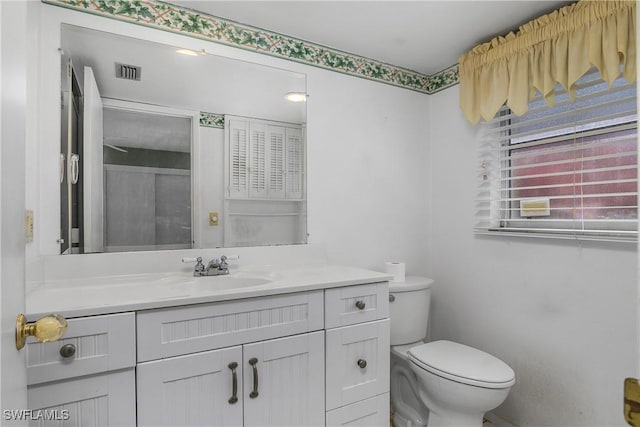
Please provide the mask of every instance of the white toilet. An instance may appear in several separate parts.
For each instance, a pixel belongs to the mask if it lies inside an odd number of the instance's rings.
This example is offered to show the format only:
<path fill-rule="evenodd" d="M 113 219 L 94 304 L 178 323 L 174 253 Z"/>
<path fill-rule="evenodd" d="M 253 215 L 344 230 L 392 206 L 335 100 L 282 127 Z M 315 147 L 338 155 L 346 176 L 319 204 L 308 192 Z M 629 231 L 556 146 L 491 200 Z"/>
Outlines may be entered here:
<path fill-rule="evenodd" d="M 393 420 L 396 427 L 435 426 L 482 427 L 484 413 L 498 406 L 506 399 L 511 386 L 515 383 L 515 375 L 512 369 L 502 361 L 477 349 L 449 341 L 422 342 L 426 336 L 429 312 L 432 279 L 408 276 L 404 282 L 390 282 L 391 356 L 391 400 L 394 412 Z"/>

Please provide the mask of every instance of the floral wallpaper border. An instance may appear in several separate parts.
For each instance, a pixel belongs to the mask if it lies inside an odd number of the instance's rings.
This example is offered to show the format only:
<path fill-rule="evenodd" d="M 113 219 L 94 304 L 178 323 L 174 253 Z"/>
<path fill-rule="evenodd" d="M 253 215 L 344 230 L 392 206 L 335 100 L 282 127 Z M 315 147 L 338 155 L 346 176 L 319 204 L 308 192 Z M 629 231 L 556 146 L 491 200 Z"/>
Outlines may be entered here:
<path fill-rule="evenodd" d="M 225 118 L 224 114 L 220 114 L 205 112 L 200 112 L 199 126 L 204 127 L 209 127 L 213 128 L 224 129 L 225 122 Z"/>
<path fill-rule="evenodd" d="M 333 49 L 324 46 L 227 20 L 156 0 L 42 0 L 42 2 L 133 23 L 203 39 L 218 43 L 294 61 L 424 93 L 432 94 L 459 83 L 458 64 L 430 76 L 392 65 Z"/>

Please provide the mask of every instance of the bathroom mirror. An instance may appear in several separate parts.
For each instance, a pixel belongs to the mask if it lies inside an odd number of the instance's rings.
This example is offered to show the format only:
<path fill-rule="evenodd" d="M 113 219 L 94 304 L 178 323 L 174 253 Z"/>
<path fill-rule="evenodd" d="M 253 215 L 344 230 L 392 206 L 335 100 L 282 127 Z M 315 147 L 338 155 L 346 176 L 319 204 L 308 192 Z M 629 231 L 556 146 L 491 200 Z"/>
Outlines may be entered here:
<path fill-rule="evenodd" d="M 60 150 L 60 250 L 61 254 L 268 245 L 306 243 L 306 148 L 305 139 L 306 103 L 286 100 L 285 95 L 291 93 L 306 94 L 306 78 L 303 74 L 114 34 L 63 24 L 61 31 L 62 98 Z"/>

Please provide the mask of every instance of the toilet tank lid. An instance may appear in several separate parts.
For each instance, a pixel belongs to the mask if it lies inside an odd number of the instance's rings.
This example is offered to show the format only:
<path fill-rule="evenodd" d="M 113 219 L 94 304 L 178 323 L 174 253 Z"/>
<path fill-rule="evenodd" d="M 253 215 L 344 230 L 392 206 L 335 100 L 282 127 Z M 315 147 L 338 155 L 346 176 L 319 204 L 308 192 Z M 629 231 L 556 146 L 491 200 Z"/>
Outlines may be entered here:
<path fill-rule="evenodd" d="M 389 292 L 393 293 L 406 292 L 427 289 L 431 288 L 434 282 L 433 279 L 417 276 L 407 276 L 404 282 L 389 281 Z"/>
<path fill-rule="evenodd" d="M 515 373 L 506 363 L 495 357 L 478 349 L 454 342 L 442 340 L 419 345 L 410 349 L 408 353 L 409 358 L 415 361 L 419 366 L 438 375 L 464 383 L 491 388 L 499 388 L 511 386 L 515 383 Z"/>

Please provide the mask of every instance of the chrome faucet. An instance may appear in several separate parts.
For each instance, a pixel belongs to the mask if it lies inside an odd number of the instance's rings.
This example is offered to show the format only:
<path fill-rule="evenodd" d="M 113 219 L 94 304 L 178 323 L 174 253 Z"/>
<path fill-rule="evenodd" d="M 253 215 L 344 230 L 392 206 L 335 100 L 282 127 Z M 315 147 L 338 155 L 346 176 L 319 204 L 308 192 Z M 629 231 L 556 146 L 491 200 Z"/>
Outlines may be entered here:
<path fill-rule="evenodd" d="M 229 274 L 229 269 L 226 256 L 222 255 L 219 259 L 217 258 L 211 260 L 205 268 L 205 266 L 202 261 L 203 261 L 202 257 L 198 257 L 194 259 L 183 258 L 183 262 L 196 262 L 194 269 L 193 275 L 196 277 L 225 275 Z"/>

